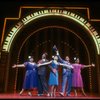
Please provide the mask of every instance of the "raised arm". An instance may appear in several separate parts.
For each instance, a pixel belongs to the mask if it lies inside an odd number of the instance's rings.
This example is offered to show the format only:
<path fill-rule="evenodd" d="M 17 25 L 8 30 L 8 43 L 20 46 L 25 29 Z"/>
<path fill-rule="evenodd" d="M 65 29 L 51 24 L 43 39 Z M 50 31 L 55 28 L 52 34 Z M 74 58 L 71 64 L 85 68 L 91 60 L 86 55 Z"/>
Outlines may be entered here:
<path fill-rule="evenodd" d="M 62 63 L 64 63 L 66 61 L 64 60 L 60 57 L 58 50 L 57 52 L 56 50 L 56 54 L 58 58 L 58 60 Z"/>
<path fill-rule="evenodd" d="M 59 65 L 60 65 L 67 68 L 72 69 L 73 69 L 73 67 L 70 63 L 70 66 L 69 64 L 65 64 L 59 63 Z"/>
<path fill-rule="evenodd" d="M 40 64 L 42 63 L 37 64 L 37 67 L 44 66 L 42 65 L 47 65 L 51 64 L 52 61 L 50 61 L 45 63 Z"/>
<path fill-rule="evenodd" d="M 24 64 L 20 64 L 16 65 L 16 64 L 12 66 L 12 68 L 21 67 L 25 67 L 25 65 Z"/>

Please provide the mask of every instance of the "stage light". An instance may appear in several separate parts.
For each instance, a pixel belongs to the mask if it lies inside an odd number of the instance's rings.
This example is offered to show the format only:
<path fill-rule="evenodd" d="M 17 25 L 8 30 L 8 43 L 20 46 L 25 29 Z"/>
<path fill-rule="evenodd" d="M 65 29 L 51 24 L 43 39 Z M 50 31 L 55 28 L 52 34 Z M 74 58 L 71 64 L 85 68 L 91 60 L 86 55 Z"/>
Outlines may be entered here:
<path fill-rule="evenodd" d="M 32 14 L 26 16 L 25 18 L 21 19 L 21 21 L 16 24 L 11 30 L 5 40 L 3 46 L 3 51 L 5 51 L 9 52 L 13 41 L 16 36 L 21 29 L 26 25 L 32 21 L 34 21 L 36 19 L 48 16 L 62 16 L 70 19 L 73 20 L 79 24 L 86 29 L 91 36 L 96 46 L 97 52 L 99 55 L 100 53 L 100 38 L 98 38 L 99 36 L 95 29 L 93 28 L 89 22 L 80 16 L 74 13 L 70 12 L 66 10 L 52 9 L 44 9 L 46 10 L 41 10 L 37 12 L 33 13 L 30 13 Z"/>

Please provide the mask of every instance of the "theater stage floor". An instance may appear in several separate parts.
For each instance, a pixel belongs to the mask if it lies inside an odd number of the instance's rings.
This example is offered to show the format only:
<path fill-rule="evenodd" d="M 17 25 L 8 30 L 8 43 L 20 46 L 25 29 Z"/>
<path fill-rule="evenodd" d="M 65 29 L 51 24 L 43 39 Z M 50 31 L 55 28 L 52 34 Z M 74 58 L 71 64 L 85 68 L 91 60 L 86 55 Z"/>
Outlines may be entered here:
<path fill-rule="evenodd" d="M 100 95 L 92 94 L 87 94 L 87 96 L 85 97 L 80 94 L 79 93 L 77 97 L 76 98 L 72 92 L 70 97 L 66 96 L 64 97 L 60 96 L 57 92 L 56 97 L 47 97 L 46 95 L 42 96 L 37 96 L 37 94 L 33 94 L 33 96 L 28 96 L 27 93 L 22 93 L 24 94 L 20 96 L 18 93 L 9 93 L 5 94 L 1 93 L 0 95 L 0 99 L 100 99 Z"/>

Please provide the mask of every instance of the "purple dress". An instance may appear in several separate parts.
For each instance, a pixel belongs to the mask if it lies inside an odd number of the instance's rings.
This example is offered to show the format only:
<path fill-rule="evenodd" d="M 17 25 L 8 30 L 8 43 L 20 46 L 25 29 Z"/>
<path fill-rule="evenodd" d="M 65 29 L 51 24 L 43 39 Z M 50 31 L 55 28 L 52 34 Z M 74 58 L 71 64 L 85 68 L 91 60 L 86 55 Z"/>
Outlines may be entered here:
<path fill-rule="evenodd" d="M 82 89 L 83 85 L 83 82 L 81 74 L 81 69 L 84 68 L 84 65 L 80 64 L 72 64 L 73 68 L 74 66 L 72 77 L 72 87 L 81 87 Z"/>
<path fill-rule="evenodd" d="M 37 71 L 37 66 L 34 62 L 34 65 L 30 64 L 29 62 L 25 62 L 24 65 L 25 65 L 25 69 L 26 69 L 24 81 L 23 85 L 23 89 L 31 89 L 37 87 L 38 85 Z"/>

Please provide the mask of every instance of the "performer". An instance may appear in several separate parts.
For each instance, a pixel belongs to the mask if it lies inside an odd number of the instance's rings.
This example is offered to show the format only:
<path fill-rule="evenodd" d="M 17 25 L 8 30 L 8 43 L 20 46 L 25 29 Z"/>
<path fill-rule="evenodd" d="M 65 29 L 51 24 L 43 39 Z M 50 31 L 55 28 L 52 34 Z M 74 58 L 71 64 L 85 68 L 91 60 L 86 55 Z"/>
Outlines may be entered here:
<path fill-rule="evenodd" d="M 67 66 L 69 65 L 63 64 L 58 62 L 58 57 L 57 56 L 53 56 L 53 59 L 51 65 L 50 65 L 52 70 L 50 72 L 49 81 L 49 85 L 51 88 L 50 92 L 50 96 L 57 96 L 55 94 L 58 84 L 58 68 L 59 64 L 61 66 L 63 66 L 70 69 L 74 67 L 70 66 Z"/>
<path fill-rule="evenodd" d="M 83 82 L 81 74 L 81 69 L 84 68 L 94 66 L 92 67 L 96 66 L 93 64 L 89 65 L 85 65 L 79 64 L 80 62 L 79 58 L 76 58 L 75 56 L 74 61 L 75 59 L 75 64 L 73 64 L 71 65 L 75 68 L 73 68 L 72 81 L 72 87 L 74 88 L 75 96 L 77 96 L 77 89 L 80 88 L 82 92 L 82 93 L 85 97 L 86 95 L 83 88 Z"/>
<path fill-rule="evenodd" d="M 70 96 L 70 94 L 72 86 L 72 69 L 67 68 L 63 67 L 62 78 L 62 88 L 60 94 L 61 96 L 64 96 L 65 90 L 66 92 L 66 95 L 69 96 Z M 60 62 L 66 64 L 70 66 L 71 65 L 69 61 L 70 61 L 69 56 L 66 56 L 65 60 L 62 59 L 59 55 L 58 53 L 58 58 Z M 67 84 L 67 88 L 67 90 L 64 89 L 66 88 L 66 84 Z M 68 85 L 67 83 L 67 81 L 68 83 Z"/>
<path fill-rule="evenodd" d="M 24 64 L 20 64 L 12 66 L 12 68 L 14 68 L 19 67 L 17 68 L 22 67 L 24 67 L 26 70 L 24 80 L 22 89 L 19 94 L 21 95 L 24 91 L 24 90 L 28 90 L 28 95 L 31 96 L 32 96 L 31 89 L 36 88 L 38 87 L 38 83 L 37 70 L 37 66 L 35 62 L 34 61 L 33 57 L 31 56 L 28 57 L 29 61 L 25 62 Z"/>
<path fill-rule="evenodd" d="M 72 69 L 67 68 L 63 67 L 62 78 L 62 88 L 60 94 L 62 96 L 64 96 L 66 85 L 67 84 L 67 88 L 66 93 L 67 96 L 70 96 L 70 94 L 72 86 Z M 58 61 L 59 61 L 64 64 L 66 64 L 70 66 L 71 65 L 70 60 L 70 59 L 67 55 L 64 61 L 61 57 L 60 57 L 58 49 L 57 50 L 56 46 L 52 47 L 56 49 L 54 49 L 56 53 L 56 54 L 58 57 Z M 68 85 L 67 83 L 68 82 Z"/>
<path fill-rule="evenodd" d="M 49 96 L 49 92 L 48 85 L 46 80 L 46 76 L 47 68 L 46 67 L 48 66 L 44 65 L 38 68 L 38 96 L 44 95 L 43 94 L 43 92 L 46 92 L 47 96 Z M 43 64 L 48 62 L 47 58 L 45 57 L 47 57 L 47 53 L 45 53 L 42 55 L 42 59 L 38 61 L 38 64 Z"/>
<path fill-rule="evenodd" d="M 20 64 L 12 66 L 12 68 L 14 68 L 19 67 L 17 68 L 22 67 L 24 67 L 26 69 L 25 76 L 22 89 L 19 94 L 21 95 L 24 91 L 24 90 L 28 90 L 28 95 L 31 96 L 32 96 L 31 89 L 36 88 L 38 89 L 38 75 L 37 68 L 44 65 L 49 64 L 49 61 L 48 63 L 40 64 L 36 64 L 34 61 L 33 57 L 31 56 L 28 57 L 29 61 L 25 62 L 24 64 Z"/>

